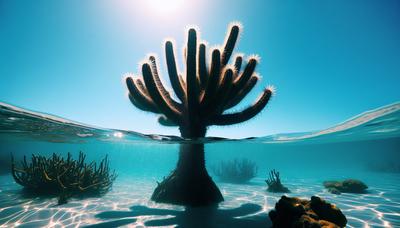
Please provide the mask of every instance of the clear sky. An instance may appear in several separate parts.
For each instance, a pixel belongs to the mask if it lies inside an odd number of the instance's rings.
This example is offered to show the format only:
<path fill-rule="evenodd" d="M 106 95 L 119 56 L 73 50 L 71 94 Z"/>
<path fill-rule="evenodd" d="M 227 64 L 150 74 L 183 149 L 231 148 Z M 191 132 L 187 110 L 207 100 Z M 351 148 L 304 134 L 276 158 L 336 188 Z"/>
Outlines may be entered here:
<path fill-rule="evenodd" d="M 234 137 L 261 136 L 276 133 L 309 131 L 329 127 L 364 111 L 400 101 L 400 0 L 309 0 L 301 1 L 261 0 L 257 1 L 243 0 L 140 0 L 88 1 L 73 0 L 63 1 L 44 1 L 0 0 L 0 101 L 38 111 L 53 114 L 73 120 L 97 126 L 130 130 L 147 133 L 178 134 L 178 129 L 159 126 L 155 115 L 138 110 L 132 106 L 126 96 L 127 90 L 122 78 L 126 72 L 139 73 L 137 63 L 150 52 L 157 53 L 161 60 L 162 76 L 166 77 L 162 43 L 168 37 L 173 37 L 181 50 L 187 25 L 197 25 L 201 30 L 201 37 L 213 45 L 222 44 L 227 26 L 232 21 L 240 21 L 245 26 L 237 50 L 246 54 L 257 54 L 261 56 L 261 63 L 257 69 L 263 79 L 245 102 L 252 102 L 264 86 L 271 84 L 277 86 L 277 94 L 261 114 L 249 122 L 229 127 L 210 127 L 208 135 Z"/>

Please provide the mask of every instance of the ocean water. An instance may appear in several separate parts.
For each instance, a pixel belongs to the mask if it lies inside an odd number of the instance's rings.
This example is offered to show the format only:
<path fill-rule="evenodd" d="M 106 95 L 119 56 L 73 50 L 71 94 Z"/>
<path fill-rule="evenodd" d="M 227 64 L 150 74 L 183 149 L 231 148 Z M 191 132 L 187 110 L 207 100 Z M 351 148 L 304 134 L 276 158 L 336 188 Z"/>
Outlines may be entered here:
<path fill-rule="evenodd" d="M 220 189 L 225 199 L 217 208 L 200 208 L 194 209 L 152 202 L 150 197 L 157 184 L 175 168 L 178 157 L 180 143 L 193 143 L 173 136 L 149 135 L 112 129 L 101 129 L 50 115 L 29 111 L 0 102 L 0 227 L 77 227 L 86 226 L 103 227 L 130 226 L 134 227 L 157 226 L 202 227 L 267 227 L 271 224 L 268 214 L 282 194 L 267 192 L 265 180 L 270 169 L 277 169 L 281 174 L 282 181 L 292 192 L 285 195 L 306 198 L 317 195 L 338 206 L 348 219 L 348 227 L 400 227 L 400 102 L 374 110 L 366 112 L 333 127 L 320 131 L 294 134 L 282 134 L 257 138 L 234 140 L 215 138 L 204 138 L 206 163 L 209 173 Z M 86 152 L 88 160 L 98 161 L 108 154 L 110 161 L 110 165 L 118 174 L 111 191 L 100 198 L 71 199 L 67 204 L 57 206 L 57 198 L 30 197 L 21 193 L 21 186 L 16 184 L 10 174 L 10 158 L 11 152 L 18 160 L 24 155 L 38 154 L 49 155 L 54 152 L 65 155 L 69 152 L 76 156 L 81 151 Z M 225 183 L 218 180 L 211 168 L 219 162 L 244 158 L 256 162 L 258 169 L 257 176 L 244 184 Z M 335 179 L 342 180 L 348 178 L 359 179 L 369 186 L 367 194 L 331 194 L 322 185 L 322 181 Z"/>

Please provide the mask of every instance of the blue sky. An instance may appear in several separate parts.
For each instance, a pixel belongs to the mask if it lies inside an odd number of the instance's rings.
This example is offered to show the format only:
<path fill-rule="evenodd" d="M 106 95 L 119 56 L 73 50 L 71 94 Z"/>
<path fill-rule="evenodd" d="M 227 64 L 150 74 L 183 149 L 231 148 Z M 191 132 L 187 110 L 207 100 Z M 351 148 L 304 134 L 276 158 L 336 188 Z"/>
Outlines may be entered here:
<path fill-rule="evenodd" d="M 257 54 L 261 56 L 261 63 L 257 69 L 263 79 L 244 103 L 252 102 L 264 86 L 271 84 L 277 86 L 277 94 L 261 114 L 249 122 L 229 127 L 211 127 L 207 135 L 235 137 L 261 136 L 275 133 L 309 131 L 329 127 L 364 111 L 392 103 L 400 100 L 400 1 L 392 0 L 311 0 L 299 1 L 261 0 L 257 1 L 239 0 L 235 1 L 223 0 L 217 1 L 163 0 L 169 4 L 163 6 L 159 5 L 160 0 L 73 1 L 26 1 L 0 0 L 0 101 L 38 111 L 49 113 L 96 126 L 132 130 L 147 133 L 178 134 L 178 129 L 159 126 L 155 115 L 137 110 L 131 105 L 126 96 L 127 89 L 121 79 L 126 72 L 139 73 L 138 64 L 149 52 L 157 53 L 161 61 L 162 75 L 166 77 L 162 44 L 166 37 L 173 37 L 181 50 L 187 25 L 197 25 L 201 31 L 201 38 L 207 40 L 211 46 L 223 43 L 227 26 L 232 21 L 240 21 L 245 26 L 237 50 L 246 54 Z"/>

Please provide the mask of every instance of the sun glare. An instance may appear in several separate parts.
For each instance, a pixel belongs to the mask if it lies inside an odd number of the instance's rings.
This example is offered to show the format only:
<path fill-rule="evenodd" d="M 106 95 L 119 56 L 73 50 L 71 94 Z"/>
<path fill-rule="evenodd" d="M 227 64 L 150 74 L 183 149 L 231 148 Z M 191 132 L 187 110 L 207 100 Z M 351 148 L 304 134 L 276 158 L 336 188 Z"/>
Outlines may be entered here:
<path fill-rule="evenodd" d="M 183 5 L 184 1 L 185 0 L 146 0 L 146 2 L 149 6 L 150 8 L 159 12 L 167 13 L 171 13 L 177 11 Z"/>

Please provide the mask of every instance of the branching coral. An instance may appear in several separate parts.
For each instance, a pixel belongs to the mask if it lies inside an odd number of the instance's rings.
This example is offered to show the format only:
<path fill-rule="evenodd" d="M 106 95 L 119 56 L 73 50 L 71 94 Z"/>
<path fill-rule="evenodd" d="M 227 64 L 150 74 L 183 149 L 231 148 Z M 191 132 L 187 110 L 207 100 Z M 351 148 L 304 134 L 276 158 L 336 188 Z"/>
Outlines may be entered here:
<path fill-rule="evenodd" d="M 283 193 L 287 193 L 291 191 L 281 183 L 280 177 L 280 173 L 273 169 L 269 174 L 269 178 L 266 180 L 264 181 L 267 183 L 268 187 L 267 191 L 276 193 L 278 192 Z"/>
<path fill-rule="evenodd" d="M 116 177 L 115 171 L 111 172 L 109 166 L 109 162 L 107 156 L 101 161 L 99 167 L 94 161 L 89 164 L 85 163 L 86 156 L 80 151 L 78 160 L 74 160 L 69 152 L 66 159 L 54 153 L 51 157 L 47 158 L 39 155 L 32 155 L 31 162 L 28 163 L 25 155 L 21 162 L 21 166 L 17 167 L 12 155 L 12 175 L 17 183 L 21 185 L 27 190 L 36 194 L 50 194 L 59 196 L 59 204 L 66 203 L 67 198 L 76 195 L 84 195 L 88 194 L 92 195 L 105 193 L 111 188 L 112 184 Z"/>
<path fill-rule="evenodd" d="M 256 163 L 250 160 L 246 159 L 233 159 L 235 160 L 227 161 L 222 161 L 218 164 L 217 165 L 212 167 L 212 169 L 215 174 L 220 180 L 224 182 L 237 183 L 243 183 L 248 181 L 257 175 L 257 167 Z"/>

